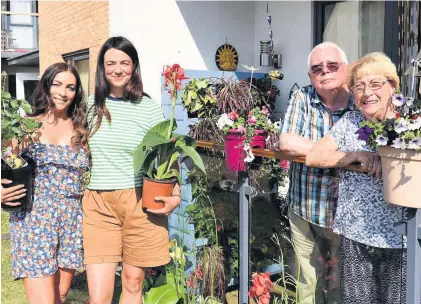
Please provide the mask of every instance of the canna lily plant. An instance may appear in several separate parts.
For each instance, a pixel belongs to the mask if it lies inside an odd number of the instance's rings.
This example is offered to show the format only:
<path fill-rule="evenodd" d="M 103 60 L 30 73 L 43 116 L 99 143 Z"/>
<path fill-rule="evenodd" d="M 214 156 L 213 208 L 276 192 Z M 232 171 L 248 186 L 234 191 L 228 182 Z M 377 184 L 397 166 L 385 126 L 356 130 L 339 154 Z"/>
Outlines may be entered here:
<path fill-rule="evenodd" d="M 205 168 L 202 159 L 195 149 L 195 140 L 190 137 L 181 135 L 174 133 L 177 127 L 174 117 L 174 111 L 177 98 L 182 88 L 182 81 L 189 78 L 184 75 L 184 69 L 177 64 L 170 66 L 164 66 L 162 75 L 164 78 L 164 87 L 170 95 L 171 103 L 171 114 L 170 119 L 162 122 L 150 129 L 145 135 L 141 143 L 134 152 L 134 166 L 135 172 L 143 171 L 143 173 L 151 179 L 159 180 L 163 180 L 175 178 L 176 177 L 181 184 L 181 179 L 177 165 L 177 161 L 181 156 L 183 161 L 189 157 L 197 167 L 206 174 Z"/>

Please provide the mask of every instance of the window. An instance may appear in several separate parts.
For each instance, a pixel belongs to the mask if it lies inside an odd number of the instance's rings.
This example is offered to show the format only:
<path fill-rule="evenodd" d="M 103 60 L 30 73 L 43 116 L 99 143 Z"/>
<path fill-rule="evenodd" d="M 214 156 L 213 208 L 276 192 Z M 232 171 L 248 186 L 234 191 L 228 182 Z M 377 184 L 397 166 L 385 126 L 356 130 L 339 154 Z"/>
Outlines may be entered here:
<path fill-rule="evenodd" d="M 322 1 L 318 2 L 314 2 L 314 15 L 315 26 L 314 45 L 326 41 L 331 41 L 339 45 L 345 52 L 350 62 L 351 62 L 370 52 L 380 51 L 386 53 L 395 63 L 397 60 L 397 26 L 395 22 L 397 22 L 396 7 L 396 3 L 385 1 Z"/>
<path fill-rule="evenodd" d="M 30 14 L 37 13 L 37 1 L 8 1 L 6 2 L 2 1 L 2 9 L 5 8 L 5 10 L 17 14 L 2 14 L 2 28 L 8 36 L 9 42 L 8 49 L 38 49 L 38 17 Z"/>
<path fill-rule="evenodd" d="M 78 72 L 80 76 L 82 84 L 82 87 L 86 96 L 90 95 L 89 94 L 89 88 L 90 84 L 89 77 L 90 79 L 89 58 L 89 49 L 83 49 L 85 50 L 76 51 L 71 53 L 63 54 L 62 57 L 67 63 L 73 65 Z"/>
<path fill-rule="evenodd" d="M 8 86 L 7 88 L 9 92 L 12 97 L 16 97 L 16 75 L 8 75 L 7 78 L 8 82 Z"/>
<path fill-rule="evenodd" d="M 39 81 L 37 80 L 24 80 L 23 82 L 24 88 L 24 92 L 25 100 L 30 101 L 30 98 L 35 90 L 36 87 Z"/>

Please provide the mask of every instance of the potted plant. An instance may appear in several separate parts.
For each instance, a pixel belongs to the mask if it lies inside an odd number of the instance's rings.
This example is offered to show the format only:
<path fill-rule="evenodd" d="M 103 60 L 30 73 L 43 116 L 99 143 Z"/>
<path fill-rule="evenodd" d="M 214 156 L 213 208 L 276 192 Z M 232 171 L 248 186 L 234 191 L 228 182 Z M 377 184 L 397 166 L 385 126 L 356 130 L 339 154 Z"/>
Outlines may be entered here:
<path fill-rule="evenodd" d="M 226 164 L 229 169 L 235 171 L 245 171 L 247 167 L 246 163 L 252 162 L 255 158 L 252 152 L 252 148 L 257 148 L 264 149 L 268 132 L 276 131 L 276 127 L 269 119 L 269 110 L 265 105 L 261 109 L 256 107 L 249 112 L 245 117 L 238 114 L 238 112 L 234 111 L 228 114 L 222 114 L 217 123 L 220 130 L 223 130 L 225 137 Z"/>
<path fill-rule="evenodd" d="M 193 118 L 205 116 L 209 116 L 209 112 L 210 113 L 216 110 L 216 99 L 213 93 L 211 84 L 208 79 L 204 78 L 199 78 L 197 81 L 194 77 L 185 85 L 183 94 L 181 98 L 182 103 L 187 111 L 189 118 Z"/>
<path fill-rule="evenodd" d="M 7 206 L 2 204 L 2 208 L 6 211 L 19 211 L 30 207 L 32 200 L 32 196 L 33 176 L 35 165 L 34 161 L 30 158 L 26 156 L 22 157 L 19 153 L 16 152 L 24 140 L 31 142 L 33 137 L 42 124 L 24 116 L 32 111 L 31 105 L 26 100 L 13 98 L 10 93 L 4 90 L 6 75 L 2 73 L 3 83 L 1 97 L 1 118 L 2 150 L 1 177 L 13 181 L 9 184 L 1 185 L 6 188 L 18 185 L 23 184 L 25 189 L 27 189 L 26 196 L 19 200 L 20 205 L 15 207 Z M 12 139 L 13 145 L 16 149 L 12 148 Z"/>
<path fill-rule="evenodd" d="M 182 88 L 182 81 L 189 78 L 184 76 L 184 71 L 177 63 L 172 66 L 165 66 L 163 73 L 165 80 L 164 86 L 170 94 L 172 111 L 171 109 L 171 118 L 160 123 L 148 131 L 134 153 L 134 166 L 135 172 L 143 171 L 144 175 L 144 181 L 142 197 L 142 203 L 144 208 L 153 209 L 159 209 L 165 206 L 163 203 L 154 201 L 154 197 L 159 196 L 170 196 L 173 188 L 177 180 L 181 185 L 181 179 L 177 162 L 179 157 L 183 157 L 182 161 L 188 158 L 202 171 L 206 174 L 205 168 L 202 159 L 195 149 L 195 141 L 191 137 L 175 134 L 174 132 L 177 127 L 174 117 L 174 111 L 176 102 L 178 95 Z"/>
<path fill-rule="evenodd" d="M 396 112 L 396 117 L 392 119 L 388 119 L 381 122 L 373 121 L 366 121 L 361 124 L 361 128 L 358 131 L 359 137 L 366 141 L 368 145 L 377 150 L 381 158 L 385 201 L 391 204 L 416 208 L 421 208 L 421 202 L 417 191 L 421 183 L 421 139 L 421 100 L 414 100 L 414 98 L 406 98 L 401 93 L 394 96 L 392 101 L 395 106 Z"/>

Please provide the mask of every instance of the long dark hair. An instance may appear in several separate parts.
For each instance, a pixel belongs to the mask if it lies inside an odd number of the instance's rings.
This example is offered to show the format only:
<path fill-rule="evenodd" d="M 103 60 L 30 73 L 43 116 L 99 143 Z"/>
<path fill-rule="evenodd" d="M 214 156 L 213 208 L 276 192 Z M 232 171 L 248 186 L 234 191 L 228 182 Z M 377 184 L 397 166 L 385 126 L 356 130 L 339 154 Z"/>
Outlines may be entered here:
<path fill-rule="evenodd" d="M 109 95 L 111 88 L 106 78 L 104 64 L 104 56 L 107 51 L 111 49 L 117 49 L 127 54 L 131 59 L 133 63 L 133 69 L 132 76 L 125 88 L 123 94 L 124 99 L 134 102 L 139 102 L 143 96 L 150 97 L 145 93 L 143 91 L 143 85 L 140 71 L 138 54 L 136 49 L 132 43 L 125 37 L 118 36 L 109 38 L 103 45 L 100 50 L 98 55 L 97 64 L 95 86 L 95 101 L 94 108 L 88 109 L 95 112 L 90 117 L 96 116 L 96 123 L 93 130 L 91 132 L 91 136 L 97 131 L 101 124 L 103 116 L 104 114 L 109 122 L 111 122 L 111 115 L 105 104 L 106 97 Z"/>
<path fill-rule="evenodd" d="M 71 145 L 74 149 L 81 147 L 87 151 L 89 151 L 88 144 L 88 133 L 86 127 L 86 104 L 79 74 L 74 67 L 64 62 L 56 63 L 48 67 L 43 74 L 34 91 L 30 99 L 33 106 L 33 110 L 32 114 L 28 114 L 29 117 L 37 117 L 45 114 L 51 111 L 55 108 L 55 105 L 50 94 L 50 89 L 57 74 L 69 71 L 76 77 L 76 86 L 74 99 L 68 108 L 67 114 L 72 119 L 74 129 L 72 138 L 71 139 Z"/>

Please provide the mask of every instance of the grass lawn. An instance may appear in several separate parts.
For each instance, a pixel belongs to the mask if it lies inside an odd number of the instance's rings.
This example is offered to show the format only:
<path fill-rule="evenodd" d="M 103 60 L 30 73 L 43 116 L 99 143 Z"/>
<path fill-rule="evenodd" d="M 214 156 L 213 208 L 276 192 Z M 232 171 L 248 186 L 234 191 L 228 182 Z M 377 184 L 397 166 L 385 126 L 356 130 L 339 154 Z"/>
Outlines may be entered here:
<path fill-rule="evenodd" d="M 8 233 L 9 231 L 9 225 L 8 221 L 9 215 L 7 212 L 1 211 L 1 232 L 2 236 L 1 247 L 1 302 L 4 303 L 23 304 L 27 303 L 27 302 L 22 280 L 14 281 L 11 274 L 10 251 L 10 240 L 3 240 L 3 234 Z"/>

